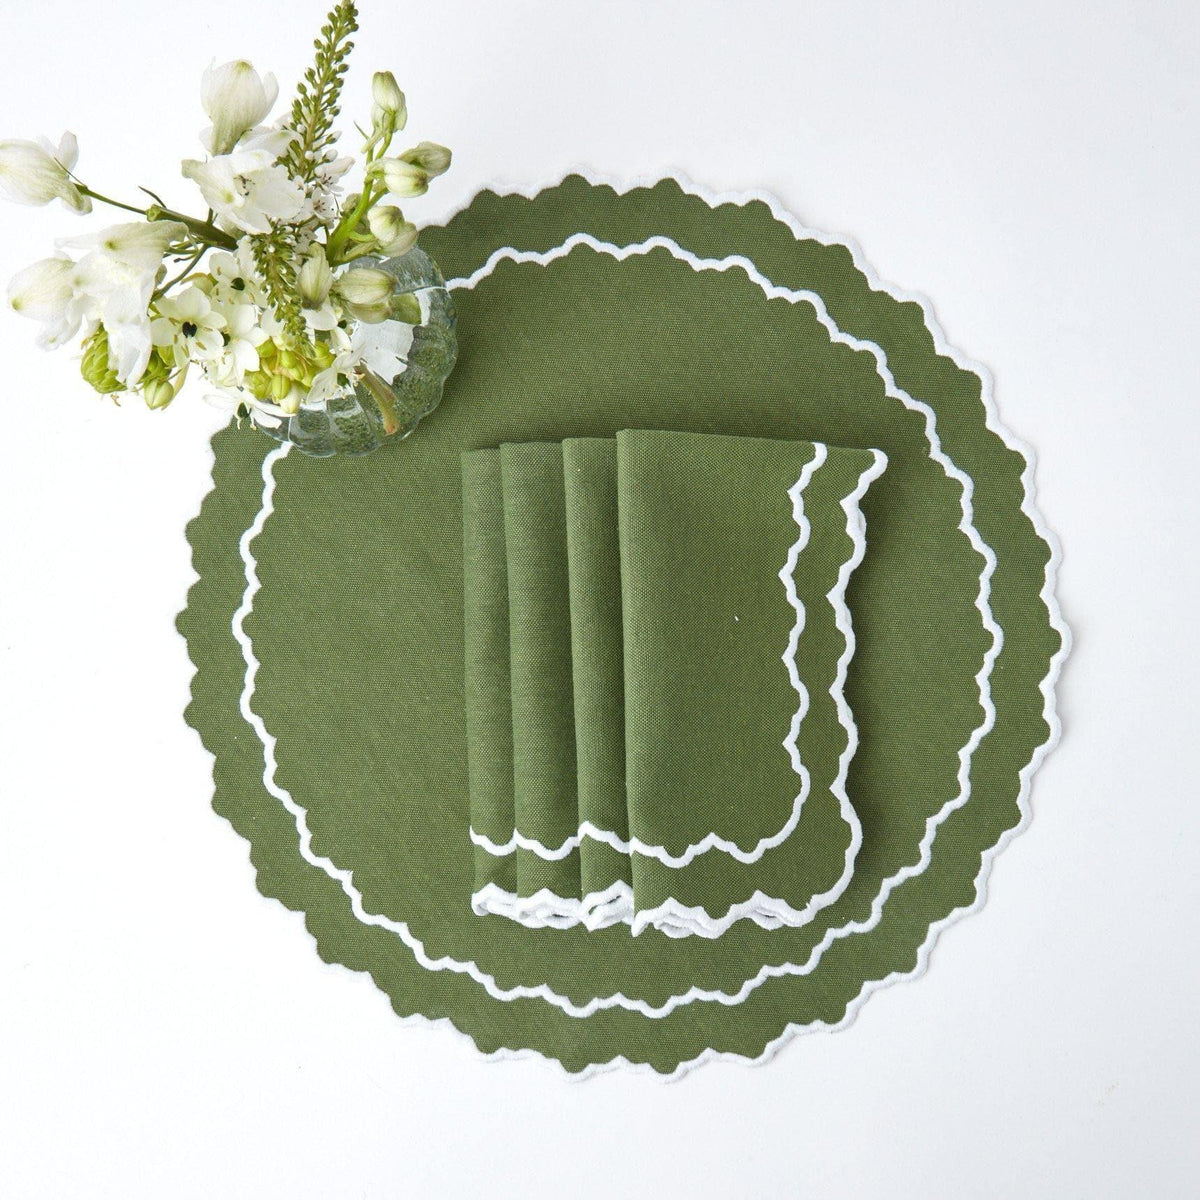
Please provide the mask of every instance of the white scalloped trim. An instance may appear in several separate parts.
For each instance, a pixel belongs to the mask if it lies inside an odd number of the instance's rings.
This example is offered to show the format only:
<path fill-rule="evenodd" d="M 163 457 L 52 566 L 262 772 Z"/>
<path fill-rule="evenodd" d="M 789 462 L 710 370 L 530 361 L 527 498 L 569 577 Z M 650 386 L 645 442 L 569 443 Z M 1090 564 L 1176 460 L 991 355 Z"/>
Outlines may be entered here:
<path fill-rule="evenodd" d="M 974 902 L 955 910 L 931 926 L 912 971 L 896 971 L 881 980 L 866 982 L 858 997 L 851 1001 L 842 1020 L 832 1025 L 819 1021 L 804 1025 L 790 1023 L 757 1057 L 709 1049 L 666 1074 L 647 1063 L 633 1063 L 623 1055 L 572 1073 L 556 1059 L 532 1048 L 503 1048 L 491 1053 L 480 1051 L 471 1035 L 460 1030 L 449 1017 L 433 1018 L 418 1013 L 398 1018 L 405 1025 L 416 1023 L 452 1029 L 487 1061 L 536 1057 L 555 1066 L 567 1078 L 578 1082 L 620 1067 L 649 1074 L 663 1081 L 677 1080 L 696 1067 L 716 1060 L 754 1065 L 765 1063 L 793 1037 L 822 1030 L 840 1030 L 850 1025 L 870 995 L 902 979 L 919 977 L 927 969 L 930 955 L 942 931 L 986 904 L 988 879 L 996 856 L 1027 827 L 1031 817 L 1029 798 L 1033 775 L 1062 738 L 1054 688 L 1071 647 L 1071 633 L 1063 618 L 1055 593 L 1061 557 L 1061 545 L 1036 508 L 1036 458 L 1029 446 L 1004 426 L 999 418 L 990 370 L 949 346 L 929 302 L 920 295 L 883 282 L 852 239 L 824 234 L 804 226 L 771 195 L 761 190 L 717 192 L 706 189 L 675 173 L 622 181 L 577 167 L 534 186 L 502 185 L 491 188 L 497 194 L 533 195 L 562 183 L 569 175 L 578 175 L 593 185 L 610 187 L 618 194 L 652 186 L 668 177 L 687 193 L 714 207 L 760 202 L 799 239 L 844 246 L 870 286 L 900 301 L 918 303 L 937 352 L 980 379 L 986 426 L 1024 459 L 1022 511 L 1051 550 L 1040 595 L 1052 626 L 1062 639 L 1059 651 L 1052 657 L 1040 688 L 1044 697 L 1043 716 L 1050 732 L 1019 774 L 1021 785 L 1017 800 L 1021 819 L 982 855 Z M 233 631 L 247 661 L 246 685 L 239 705 L 244 717 L 264 744 L 264 785 L 297 819 L 302 857 L 325 872 L 327 866 L 312 859 L 311 834 L 307 829 L 304 812 L 285 791 L 281 796 L 274 780 L 274 740 L 248 708 L 258 664 L 242 626 L 259 584 L 249 545 L 265 523 L 273 492 L 273 465 L 286 447 L 268 453 L 263 462 L 264 505 L 238 543 L 247 571 L 247 589 L 233 621 Z M 802 966 L 767 967 L 743 985 L 736 997 L 721 993 L 673 998 L 683 1004 L 699 998 L 734 1004 L 775 974 L 807 974 L 814 969 L 827 946 L 839 938 L 871 929 L 878 923 L 888 894 L 902 881 L 897 875 L 876 900 L 870 920 L 829 932 Z M 327 865 L 351 901 L 351 909 L 358 920 L 387 927 L 401 924 L 365 912 L 348 872 L 340 872 L 331 862 Z M 468 965 L 449 960 L 429 960 L 422 947 L 408 946 L 422 967 L 471 973 Z M 900 873 L 908 879 L 928 865 L 938 814 L 921 844 L 921 863 Z M 640 1001 L 631 1006 L 647 1015 L 664 1015 L 679 1004 L 672 1002 L 661 1011 L 651 1010 Z M 543 987 L 519 990 L 531 997 L 549 989 Z M 877 346 L 878 361 L 886 370 L 886 357 Z M 516 993 L 497 998 L 519 998 Z M 602 1006 L 597 1000 L 591 1012 Z"/>
<path fill-rule="evenodd" d="M 528 897 L 522 897 L 491 882 L 474 892 L 471 898 L 472 909 L 478 915 L 497 915 L 509 918 L 529 928 L 549 928 L 564 929 L 581 924 L 591 932 L 618 923 L 629 923 L 633 913 L 633 891 L 625 881 L 618 880 L 602 891 L 590 893 L 581 899 L 560 896 L 546 887 Z"/>

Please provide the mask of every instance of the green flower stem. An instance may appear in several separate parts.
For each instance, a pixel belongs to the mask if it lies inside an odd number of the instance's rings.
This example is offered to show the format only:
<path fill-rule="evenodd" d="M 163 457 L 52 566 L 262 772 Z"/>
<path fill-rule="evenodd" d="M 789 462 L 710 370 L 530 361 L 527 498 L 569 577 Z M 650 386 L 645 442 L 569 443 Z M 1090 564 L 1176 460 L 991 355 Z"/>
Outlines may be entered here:
<path fill-rule="evenodd" d="M 327 241 L 326 253 L 331 266 L 347 260 L 352 256 L 343 256 L 344 247 L 370 209 L 387 193 L 385 187 L 377 190 L 370 173 L 371 165 L 386 154 L 394 137 L 394 131 L 389 131 L 378 146 L 369 146 L 366 150 L 366 162 L 367 172 L 362 193 L 358 203 L 349 213 L 345 214 Z"/>
<path fill-rule="evenodd" d="M 151 207 L 144 212 L 149 221 L 165 220 L 178 222 L 186 226 L 192 234 L 202 241 L 235 252 L 238 244 L 237 240 L 208 221 L 202 221 L 157 205 Z"/>
<path fill-rule="evenodd" d="M 394 406 L 395 396 L 389 387 L 379 376 L 369 369 L 364 369 L 360 380 L 373 397 L 381 412 L 385 435 L 391 435 L 398 431 L 399 423 Z"/>
<path fill-rule="evenodd" d="M 78 190 L 86 196 L 119 209 L 145 216 L 146 210 L 117 201 L 96 192 L 82 184 L 78 184 Z"/>
<path fill-rule="evenodd" d="M 182 214 L 159 205 L 154 205 L 147 209 L 137 207 L 113 199 L 95 191 L 82 184 L 77 184 L 80 193 L 100 202 L 122 210 L 140 215 L 151 221 L 166 220 L 174 221 L 185 225 L 194 236 L 207 243 L 231 250 L 235 250 L 237 246 L 236 240 L 218 228 L 211 221 L 202 221 Z"/>
<path fill-rule="evenodd" d="M 345 215 L 329 238 L 326 249 L 327 257 L 332 266 L 342 262 L 342 253 L 347 242 L 373 204 L 379 199 L 381 194 L 373 196 L 374 186 L 368 179 L 358 203 L 349 213 Z"/>
<path fill-rule="evenodd" d="M 185 280 L 192 274 L 200 260 L 208 250 L 208 246 L 201 246 L 186 263 L 182 271 L 156 289 L 151 300 L 156 299 L 164 295 L 174 287 Z"/>

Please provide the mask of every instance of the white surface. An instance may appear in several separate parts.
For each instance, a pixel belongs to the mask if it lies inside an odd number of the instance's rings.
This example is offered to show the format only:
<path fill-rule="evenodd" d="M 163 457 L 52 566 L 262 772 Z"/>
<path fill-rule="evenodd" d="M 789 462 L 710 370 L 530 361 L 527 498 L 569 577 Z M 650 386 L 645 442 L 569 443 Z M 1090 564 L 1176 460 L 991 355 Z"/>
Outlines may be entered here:
<path fill-rule="evenodd" d="M 878 994 L 847 1032 L 800 1040 L 762 1070 L 710 1065 L 675 1086 L 618 1074 L 571 1086 L 538 1062 L 484 1065 L 446 1032 L 400 1027 L 368 978 L 322 965 L 299 918 L 256 894 L 243 842 L 209 810 L 210 761 L 181 719 L 191 668 L 171 622 L 192 577 L 182 530 L 208 485 L 206 434 L 221 418 L 199 402 L 161 414 L 116 409 L 79 387 L 72 358 L 35 351 L 32 325 L 0 313 L 0 354 L 7 370 L 0 496 L 0 845 L 0 1195 L 17 1198 L 517 1196 L 1170 1197 L 1196 1194 L 1199 1044 L 1194 1032 L 1200 828 L 1193 722 L 1199 706 L 1194 451 L 1200 431 L 1197 79 L 1200 9 L 1189 3 L 788 3 L 367 4 L 351 99 L 363 96 L 371 68 L 392 66 L 410 96 L 412 133 L 454 146 L 456 165 L 412 214 L 431 220 L 488 181 L 550 177 L 576 161 L 628 176 L 673 167 L 715 187 L 769 187 L 810 225 L 854 235 L 882 276 L 931 295 L 951 342 L 994 368 L 1003 418 L 1039 450 L 1040 505 L 1065 545 L 1061 598 L 1078 643 L 1061 687 L 1065 739 L 1035 783 L 1033 826 L 996 863 L 988 908 L 944 936 L 925 979 Z M 83 176 L 100 188 L 137 180 L 184 200 L 178 165 L 203 123 L 194 88 L 208 59 L 247 55 L 289 84 L 303 66 L 321 4 L 291 5 L 304 19 L 282 30 L 266 0 L 188 4 L 45 2 L 0 9 L 0 137 L 78 132 Z M 43 253 L 78 221 L 62 211 L 0 207 L 0 278 Z"/>

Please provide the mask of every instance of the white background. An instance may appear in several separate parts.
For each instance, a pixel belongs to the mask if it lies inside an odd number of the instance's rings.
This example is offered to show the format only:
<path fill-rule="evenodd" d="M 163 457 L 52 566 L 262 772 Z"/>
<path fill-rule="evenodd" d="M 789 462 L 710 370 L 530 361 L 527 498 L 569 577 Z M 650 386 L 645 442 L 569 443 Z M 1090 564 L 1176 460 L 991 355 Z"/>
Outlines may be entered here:
<path fill-rule="evenodd" d="M 626 176 L 677 169 L 715 188 L 768 187 L 809 225 L 856 237 L 883 277 L 931 296 L 952 344 L 994 368 L 1003 418 L 1038 449 L 1041 506 L 1065 547 L 1060 596 L 1078 642 L 1060 691 L 1067 736 L 1035 783 L 1033 826 L 997 861 L 988 908 L 944 936 L 925 978 L 876 995 L 847 1032 L 798 1040 L 764 1069 L 711 1064 L 674 1086 L 623 1073 L 573 1085 L 539 1062 L 488 1065 L 447 1031 L 401 1027 L 367 977 L 322 965 L 299 917 L 257 895 L 245 845 L 210 809 L 210 760 L 182 719 L 192 669 L 172 624 L 192 577 L 183 529 L 207 488 L 216 413 L 194 398 L 161 415 L 115 407 L 82 388 L 71 355 L 36 351 L 33 326 L 0 311 L 0 552 L 3 572 L 0 641 L 0 1194 L 7 1198 L 595 1197 L 1183 1197 L 1197 1194 L 1198 969 L 1197 603 L 1198 271 L 1200 5 L 1158 2 L 560 3 L 366 2 L 349 109 L 362 115 L 370 69 L 393 67 L 410 97 L 410 132 L 452 145 L 455 167 L 411 213 L 431 221 L 487 183 L 550 180 L 575 163 Z M 0 137 L 77 132 L 82 177 L 103 191 L 143 182 L 187 203 L 177 160 L 198 153 L 198 75 L 212 57 L 248 56 L 291 89 L 322 13 L 320 2 L 5 0 L 0 16 Z M 52 239 L 87 224 L 67 212 L 0 208 L 0 278 L 49 251 Z"/>

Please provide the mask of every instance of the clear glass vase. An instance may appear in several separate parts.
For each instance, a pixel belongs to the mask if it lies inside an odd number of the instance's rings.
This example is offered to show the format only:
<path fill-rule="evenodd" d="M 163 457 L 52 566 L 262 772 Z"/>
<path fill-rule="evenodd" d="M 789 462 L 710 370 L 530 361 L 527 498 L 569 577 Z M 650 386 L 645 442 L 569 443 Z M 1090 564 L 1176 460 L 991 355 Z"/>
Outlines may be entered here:
<path fill-rule="evenodd" d="M 372 336 L 403 360 L 402 369 L 389 380 L 371 377 L 323 400 L 303 401 L 295 414 L 280 413 L 277 424 L 256 423 L 261 430 L 276 441 L 290 443 L 306 454 L 323 457 L 339 454 L 361 455 L 408 436 L 440 402 L 445 382 L 457 360 L 456 317 L 453 300 L 435 263 L 418 247 L 399 257 L 385 259 L 363 256 L 354 265 L 376 267 L 396 277 L 398 293 L 415 293 L 421 305 L 421 322 L 414 326 L 393 319 L 369 328 Z"/>

